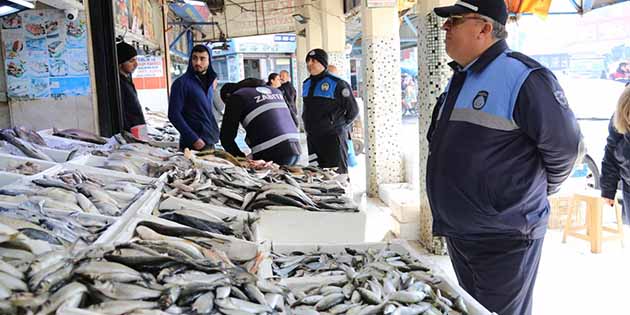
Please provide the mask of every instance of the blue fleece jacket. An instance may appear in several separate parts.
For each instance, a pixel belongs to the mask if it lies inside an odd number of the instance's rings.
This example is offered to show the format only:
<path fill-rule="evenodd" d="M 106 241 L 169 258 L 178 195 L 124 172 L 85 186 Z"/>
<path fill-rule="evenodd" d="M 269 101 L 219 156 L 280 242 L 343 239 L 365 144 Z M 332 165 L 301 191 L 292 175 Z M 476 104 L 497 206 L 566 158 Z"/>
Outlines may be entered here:
<path fill-rule="evenodd" d="M 169 100 L 169 106 L 168 117 L 180 134 L 180 149 L 189 148 L 193 149 L 193 143 L 201 138 L 207 145 L 214 144 L 218 142 L 220 132 L 216 121 L 212 113 L 213 83 L 216 78 L 216 74 L 212 68 L 211 62 L 206 75 L 210 83 L 209 87 L 206 91 L 197 73 L 193 69 L 191 56 L 186 73 L 176 80 L 171 87 L 171 94 Z M 211 52 L 206 46 L 198 45 L 204 47 L 210 56 Z"/>

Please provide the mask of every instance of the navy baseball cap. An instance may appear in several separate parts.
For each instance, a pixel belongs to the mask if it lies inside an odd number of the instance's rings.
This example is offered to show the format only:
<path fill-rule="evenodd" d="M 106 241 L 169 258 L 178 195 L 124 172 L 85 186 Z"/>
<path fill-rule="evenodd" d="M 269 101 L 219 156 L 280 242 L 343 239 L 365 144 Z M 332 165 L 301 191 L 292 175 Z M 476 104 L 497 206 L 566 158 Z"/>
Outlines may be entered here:
<path fill-rule="evenodd" d="M 441 17 L 447 18 L 452 15 L 459 15 L 469 13 L 476 13 L 490 18 L 504 25 L 506 24 L 508 17 L 507 7 L 504 0 L 461 0 L 450 6 L 440 7 L 434 8 L 434 12 Z"/>

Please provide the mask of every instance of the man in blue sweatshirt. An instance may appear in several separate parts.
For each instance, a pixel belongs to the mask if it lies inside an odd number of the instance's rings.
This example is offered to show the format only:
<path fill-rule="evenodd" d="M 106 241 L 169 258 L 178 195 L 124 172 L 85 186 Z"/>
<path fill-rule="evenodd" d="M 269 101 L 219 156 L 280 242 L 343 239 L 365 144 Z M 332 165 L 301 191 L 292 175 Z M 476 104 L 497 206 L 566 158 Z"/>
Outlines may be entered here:
<path fill-rule="evenodd" d="M 193 48 L 186 73 L 172 83 L 169 104 L 168 117 L 180 134 L 180 150 L 187 148 L 200 151 L 214 148 L 219 138 L 219 129 L 212 112 L 213 93 L 217 76 L 211 65 L 211 53 L 208 47 L 204 45 L 198 45 Z"/>

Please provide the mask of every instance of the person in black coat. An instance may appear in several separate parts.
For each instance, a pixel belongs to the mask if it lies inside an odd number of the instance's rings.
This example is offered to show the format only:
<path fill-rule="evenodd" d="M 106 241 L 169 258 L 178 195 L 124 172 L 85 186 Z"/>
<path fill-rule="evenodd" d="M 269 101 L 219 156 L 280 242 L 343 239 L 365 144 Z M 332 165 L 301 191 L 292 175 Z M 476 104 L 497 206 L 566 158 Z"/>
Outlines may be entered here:
<path fill-rule="evenodd" d="M 286 102 L 291 114 L 293 120 L 296 126 L 299 126 L 298 115 L 296 104 L 296 97 L 297 93 L 295 89 L 290 80 L 290 76 L 288 71 L 282 70 L 279 74 L 280 79 L 282 84 L 279 88 L 283 93 Z"/>
<path fill-rule="evenodd" d="M 630 86 L 626 85 L 626 87 L 619 99 L 617 109 L 610 122 L 609 127 L 609 134 L 602 163 L 602 172 L 600 180 L 601 188 L 601 195 L 608 205 L 614 205 L 614 200 L 620 179 L 622 183 L 623 209 L 622 215 L 624 224 L 630 224 Z"/>
<path fill-rule="evenodd" d="M 120 90 L 123 113 L 123 129 L 127 131 L 131 131 L 131 128 L 137 126 L 146 124 L 142 109 L 137 94 L 137 92 L 132 80 L 132 74 L 138 66 L 138 63 L 136 59 L 137 53 L 136 49 L 132 46 L 125 42 L 121 42 L 116 45 L 119 71 Z"/>

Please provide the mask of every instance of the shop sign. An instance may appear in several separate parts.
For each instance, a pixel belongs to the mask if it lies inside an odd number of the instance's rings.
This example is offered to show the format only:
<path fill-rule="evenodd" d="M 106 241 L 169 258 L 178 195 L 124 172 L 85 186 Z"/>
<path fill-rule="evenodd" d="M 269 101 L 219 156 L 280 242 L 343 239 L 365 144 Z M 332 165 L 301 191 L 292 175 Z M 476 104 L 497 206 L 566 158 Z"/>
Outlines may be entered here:
<path fill-rule="evenodd" d="M 160 78 L 164 76 L 162 58 L 155 56 L 137 56 L 138 66 L 133 75 L 134 78 Z"/>

